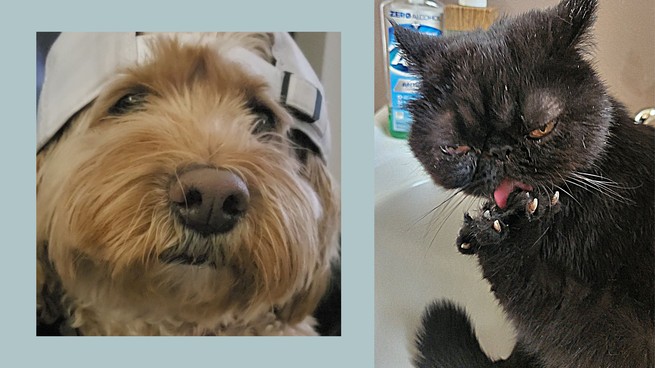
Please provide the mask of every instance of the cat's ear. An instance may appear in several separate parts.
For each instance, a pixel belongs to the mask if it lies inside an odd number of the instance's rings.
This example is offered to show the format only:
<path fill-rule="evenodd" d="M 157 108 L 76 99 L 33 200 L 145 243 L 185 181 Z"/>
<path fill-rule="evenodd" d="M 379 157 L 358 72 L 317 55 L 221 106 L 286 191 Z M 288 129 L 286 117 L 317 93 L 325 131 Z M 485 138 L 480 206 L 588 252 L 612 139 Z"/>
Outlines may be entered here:
<path fill-rule="evenodd" d="M 596 10 L 598 5 L 597 0 L 562 0 L 553 10 L 552 31 L 554 32 L 553 37 L 554 46 L 561 50 L 564 49 L 574 49 L 580 51 L 584 50 L 587 44 L 589 32 L 595 20 Z"/>
<path fill-rule="evenodd" d="M 428 35 L 406 28 L 391 21 L 395 38 L 402 52 L 403 58 L 409 63 L 408 67 L 415 72 L 422 74 L 425 67 L 434 64 L 435 56 L 440 54 L 442 46 L 439 37 Z"/>

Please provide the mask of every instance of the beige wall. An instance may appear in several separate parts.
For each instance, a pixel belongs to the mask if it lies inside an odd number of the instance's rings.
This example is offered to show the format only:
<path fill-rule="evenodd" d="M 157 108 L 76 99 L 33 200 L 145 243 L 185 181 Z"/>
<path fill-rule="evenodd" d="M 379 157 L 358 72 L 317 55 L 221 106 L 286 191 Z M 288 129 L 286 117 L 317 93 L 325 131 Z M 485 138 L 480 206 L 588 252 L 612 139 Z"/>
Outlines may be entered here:
<path fill-rule="evenodd" d="M 655 0 L 601 0 L 595 30 L 596 50 L 595 57 L 598 71 L 609 87 L 613 95 L 626 104 L 633 115 L 641 108 L 655 106 L 655 28 L 653 21 L 655 17 Z M 375 0 L 375 106 L 376 110 L 385 104 L 385 96 L 383 66 L 381 51 L 379 5 L 382 0 Z M 488 0 L 489 5 L 498 8 L 502 13 L 515 14 L 532 8 L 545 7 L 557 4 L 558 0 Z M 443 3 L 457 3 L 450 0 Z"/>

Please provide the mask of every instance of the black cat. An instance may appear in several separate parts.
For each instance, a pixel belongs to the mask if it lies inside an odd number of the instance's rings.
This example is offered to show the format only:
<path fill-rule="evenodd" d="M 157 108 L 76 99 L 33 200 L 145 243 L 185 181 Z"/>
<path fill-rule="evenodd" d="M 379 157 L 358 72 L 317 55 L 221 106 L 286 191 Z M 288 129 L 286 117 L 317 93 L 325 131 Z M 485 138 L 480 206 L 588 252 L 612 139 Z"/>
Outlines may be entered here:
<path fill-rule="evenodd" d="M 477 255 L 483 274 L 517 331 L 517 345 L 508 360 L 493 362 L 482 352 L 464 311 L 448 302 L 438 302 L 427 308 L 417 340 L 419 353 L 414 363 L 419 367 L 651 367 L 655 361 L 654 283 L 655 279 L 655 198 L 655 128 L 634 125 L 622 104 L 610 97 L 589 60 L 589 30 L 593 23 L 597 6 L 596 0 L 565 0 L 556 7 L 500 20 L 488 30 L 454 36 L 432 37 L 395 27 L 396 36 L 413 71 L 421 77 L 420 97 L 409 105 L 414 121 L 409 140 L 411 149 L 437 184 L 489 199 L 476 217 L 466 216 L 456 244 L 462 253 Z"/>

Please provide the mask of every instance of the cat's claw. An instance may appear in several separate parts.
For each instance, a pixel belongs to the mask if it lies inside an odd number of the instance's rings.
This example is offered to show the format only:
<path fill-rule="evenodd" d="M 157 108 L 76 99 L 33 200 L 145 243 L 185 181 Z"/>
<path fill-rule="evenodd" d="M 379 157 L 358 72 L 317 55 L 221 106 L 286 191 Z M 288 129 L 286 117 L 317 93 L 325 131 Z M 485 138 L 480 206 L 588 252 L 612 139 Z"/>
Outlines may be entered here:
<path fill-rule="evenodd" d="M 530 215 L 534 214 L 537 209 L 539 201 L 536 197 L 533 200 L 528 202 L 526 206 L 526 210 Z"/>
<path fill-rule="evenodd" d="M 460 230 L 456 243 L 457 249 L 460 253 L 469 255 L 474 254 L 489 245 L 500 244 L 509 234 L 509 228 L 505 223 L 505 219 L 509 218 L 505 212 L 494 206 L 490 203 L 486 203 L 477 217 L 473 218 L 467 213 L 464 214 L 464 222 L 463 226 Z"/>

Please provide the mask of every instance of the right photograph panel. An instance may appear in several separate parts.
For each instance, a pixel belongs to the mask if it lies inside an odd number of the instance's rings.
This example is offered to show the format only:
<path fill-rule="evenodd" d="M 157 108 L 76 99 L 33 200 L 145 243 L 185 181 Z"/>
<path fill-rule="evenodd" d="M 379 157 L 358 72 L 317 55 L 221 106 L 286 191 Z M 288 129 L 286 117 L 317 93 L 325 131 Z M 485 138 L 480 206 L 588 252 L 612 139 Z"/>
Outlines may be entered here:
<path fill-rule="evenodd" d="M 655 76 L 655 27 L 639 20 L 655 11 L 653 1 L 614 2 L 590 0 L 476 1 L 375 0 L 375 278 L 375 367 L 651 367 L 655 362 Z"/>

